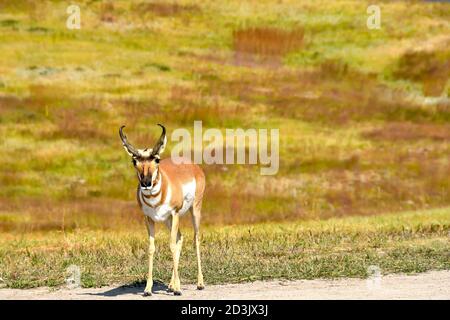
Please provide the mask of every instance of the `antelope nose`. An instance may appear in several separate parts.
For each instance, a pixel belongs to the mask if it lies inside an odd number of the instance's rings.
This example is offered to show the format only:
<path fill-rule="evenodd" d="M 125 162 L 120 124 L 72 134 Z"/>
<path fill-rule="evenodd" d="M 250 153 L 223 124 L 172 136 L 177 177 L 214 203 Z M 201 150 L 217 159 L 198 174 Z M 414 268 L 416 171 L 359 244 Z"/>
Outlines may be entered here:
<path fill-rule="evenodd" d="M 141 181 L 141 186 L 144 187 L 150 187 L 151 185 L 151 181 Z"/>

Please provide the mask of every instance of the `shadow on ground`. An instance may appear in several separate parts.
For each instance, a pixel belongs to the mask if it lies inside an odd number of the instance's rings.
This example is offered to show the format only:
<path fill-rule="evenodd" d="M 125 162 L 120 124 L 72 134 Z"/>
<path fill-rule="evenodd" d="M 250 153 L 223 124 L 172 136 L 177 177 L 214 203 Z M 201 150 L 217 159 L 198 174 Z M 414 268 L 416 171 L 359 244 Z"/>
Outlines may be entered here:
<path fill-rule="evenodd" d="M 109 297 L 114 297 L 122 295 L 127 295 L 131 294 L 138 295 L 143 295 L 146 282 L 144 281 L 138 281 L 140 282 L 135 282 L 131 284 L 122 285 L 122 286 L 108 290 L 104 292 L 92 293 L 85 293 L 88 295 L 100 296 Z M 168 295 L 173 295 L 173 293 L 167 292 L 168 286 L 161 281 L 155 280 L 152 289 L 152 293 Z"/>

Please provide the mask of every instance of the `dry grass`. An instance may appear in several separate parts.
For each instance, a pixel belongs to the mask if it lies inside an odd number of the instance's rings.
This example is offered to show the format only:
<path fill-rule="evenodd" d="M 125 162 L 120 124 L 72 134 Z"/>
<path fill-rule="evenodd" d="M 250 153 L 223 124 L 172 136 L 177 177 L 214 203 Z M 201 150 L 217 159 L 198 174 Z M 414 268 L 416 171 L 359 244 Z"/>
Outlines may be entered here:
<path fill-rule="evenodd" d="M 2 152 L 0 177 L 2 202 L 11 204 L 0 211 L 6 220 L 1 228 L 28 230 L 86 227 L 111 229 L 141 224 L 135 198 L 136 179 L 128 157 L 122 150 L 117 132 L 120 125 L 125 124 L 128 137 L 138 147 L 151 146 L 160 132 L 155 123 L 164 123 L 170 131 L 182 127 L 192 131 L 193 120 L 202 120 L 204 127 L 231 128 L 280 128 L 280 170 L 275 177 L 261 177 L 256 166 L 204 165 L 208 185 L 204 208 L 204 224 L 256 223 L 270 221 L 326 218 L 337 216 L 378 214 L 385 211 L 413 210 L 450 205 L 448 169 L 450 111 L 446 104 L 426 106 L 409 98 L 424 81 L 439 81 L 431 88 L 441 91 L 448 59 L 448 50 L 441 44 L 448 36 L 445 17 L 449 16 L 442 4 L 426 4 L 409 8 L 423 25 L 402 23 L 395 17 L 404 15 L 405 3 L 386 4 L 386 30 L 372 33 L 358 27 L 362 5 L 348 6 L 339 2 L 325 8 L 301 1 L 277 3 L 274 11 L 270 2 L 254 3 L 250 20 L 240 3 L 139 1 L 127 2 L 109 1 L 83 2 L 82 31 L 68 31 L 55 12 L 64 11 L 52 1 L 2 3 L 10 14 L 0 13 L 1 50 L 5 58 L 0 61 L 0 148 Z M 232 62 L 235 55 L 250 60 L 246 67 Z M 420 53 L 404 52 L 403 48 L 417 44 Z M 297 13 L 303 15 L 301 27 L 292 19 Z M 28 12 L 35 16 L 46 11 L 51 14 L 30 20 Z M 173 145 L 169 143 L 165 156 L 169 156 Z"/>
<path fill-rule="evenodd" d="M 375 129 L 365 133 L 364 136 L 371 139 L 393 141 L 415 141 L 423 139 L 438 141 L 450 141 L 450 125 L 444 125 L 418 124 L 408 122 L 402 123 L 397 123 L 393 122 L 387 124 L 383 127 L 379 129 Z"/>
<path fill-rule="evenodd" d="M 239 64 L 251 62 L 253 61 L 274 62 L 280 63 L 280 58 L 291 52 L 300 50 L 304 44 L 304 31 L 302 27 L 297 27 L 291 30 L 285 30 L 269 27 L 254 27 L 251 28 L 235 30 L 233 33 L 233 49 L 235 53 L 235 61 Z"/>
<path fill-rule="evenodd" d="M 106 199 L 99 199 L 95 201 L 91 201 L 83 199 L 73 200 L 62 200 L 58 201 L 54 200 L 46 201 L 39 199 L 27 198 L 29 199 L 0 199 L 0 211 L 5 213 L 0 214 L 0 230 L 3 232 L 11 232 L 28 233 L 40 231 L 71 231 L 79 229 L 106 230 L 133 229 L 143 224 L 143 215 L 139 212 L 135 202 Z M 14 214 L 14 212 L 20 212 L 20 215 Z"/>
<path fill-rule="evenodd" d="M 206 94 L 201 90 L 195 90 L 178 86 L 171 87 L 170 101 L 172 106 L 170 113 L 170 121 L 180 124 L 190 126 L 196 120 L 202 119 L 204 126 L 227 127 L 232 127 L 238 125 L 243 122 L 242 115 L 245 111 L 244 107 L 237 104 L 233 106 L 226 106 L 221 96 L 213 96 Z"/>
<path fill-rule="evenodd" d="M 184 4 L 180 4 L 174 1 L 174 2 L 150 1 L 152 2 L 144 2 L 138 3 L 134 6 L 134 10 L 138 11 L 143 14 L 147 13 L 151 13 L 158 16 L 165 17 L 169 17 L 182 14 L 193 14 L 201 12 L 200 6 L 196 5 Z"/>
<path fill-rule="evenodd" d="M 206 284 L 238 282 L 273 279 L 303 279 L 349 277 L 366 277 L 370 265 L 378 265 L 384 274 L 398 272 L 409 273 L 450 268 L 448 259 L 449 243 L 447 239 L 449 227 L 448 208 L 447 209 L 363 218 L 332 219 L 328 221 L 318 221 L 209 228 L 203 228 L 201 240 L 202 244 L 202 262 Z M 0 239 L 0 276 L 8 287 L 22 288 L 63 285 L 70 265 L 80 266 L 82 287 L 97 287 L 119 283 L 130 284 L 140 284 L 145 281 L 147 270 L 147 253 L 148 243 L 144 225 L 139 228 L 120 232 L 81 230 L 58 232 L 43 232 L 32 234 L 4 233 L 4 237 Z M 158 227 L 156 239 L 156 252 L 154 268 L 154 276 L 156 280 L 169 281 L 172 259 L 169 248 L 168 231 Z M 182 228 L 185 240 L 180 263 L 180 277 L 184 283 L 196 283 L 195 249 L 191 244 L 193 237 L 191 229 Z"/>
<path fill-rule="evenodd" d="M 358 72 L 337 61 L 325 61 L 318 69 L 311 71 L 292 71 L 282 70 L 263 73 L 259 72 L 252 72 L 244 73 L 229 82 L 217 81 L 209 81 L 208 85 L 212 93 L 216 95 L 227 95 L 238 101 L 253 105 L 260 103 L 268 105 L 269 111 L 276 115 L 306 121 L 320 122 L 335 125 L 347 125 L 352 122 L 375 120 L 426 122 L 441 122 L 450 120 L 450 111 L 444 106 L 433 109 L 425 109 L 418 105 L 411 103 L 403 92 L 393 90 L 381 84 L 372 76 Z"/>
<path fill-rule="evenodd" d="M 269 27 L 256 27 L 233 31 L 233 49 L 238 53 L 257 54 L 267 56 L 278 56 L 287 54 L 287 53 L 301 49 L 304 43 L 304 31 L 302 28 L 298 27 L 288 31 Z"/>
<path fill-rule="evenodd" d="M 109 1 L 107 2 L 101 3 L 100 10 L 100 19 L 102 22 L 106 22 L 111 23 L 116 21 L 116 18 L 114 12 L 115 10 L 114 3 Z"/>
<path fill-rule="evenodd" d="M 50 139 L 60 138 L 79 139 L 85 140 L 89 139 L 99 141 L 109 138 L 110 134 L 104 130 L 102 124 L 98 122 L 98 118 L 104 118 L 99 108 L 95 108 L 95 106 L 79 109 L 69 108 L 71 109 L 61 109 L 53 111 L 53 117 L 56 117 L 55 123 L 57 123 L 58 128 L 50 135 L 44 135 L 43 138 Z M 90 116 L 80 116 L 80 112 L 94 113 Z"/>
<path fill-rule="evenodd" d="M 136 178 L 129 157 L 122 149 L 117 130 L 124 123 L 129 140 L 138 147 L 150 147 L 161 132 L 155 123 L 164 123 L 170 135 L 177 127 L 193 131 L 193 120 L 202 120 L 205 128 L 280 128 L 280 169 L 276 176 L 261 176 L 257 165 L 202 165 L 208 181 L 203 207 L 205 277 L 212 283 L 273 278 L 307 278 L 366 275 L 367 265 L 377 264 L 387 272 L 417 272 L 437 268 L 448 269 L 448 209 L 427 210 L 450 206 L 450 110 L 446 104 L 422 104 L 421 88 L 427 96 L 448 92 L 448 66 L 448 5 L 440 3 L 383 2 L 383 29 L 368 32 L 365 26 L 365 4 L 359 1 L 324 3 L 297 0 L 255 2 L 247 6 L 238 1 L 82 1 L 82 30 L 68 30 L 62 20 L 66 7 L 61 1 L 0 1 L 0 136 L 0 276 L 10 287 L 53 286 L 64 283 L 64 272 L 70 263 L 82 266 L 84 287 L 144 280 L 146 271 L 146 233 L 136 201 Z M 171 260 L 164 226 L 158 226 L 158 252 L 155 271 L 159 279 L 168 279 Z M 195 280 L 195 258 L 192 246 L 185 245 L 182 279 Z M 173 143 L 169 143 L 163 157 L 169 157 Z M 280 224 L 248 225 L 276 221 Z M 191 224 L 186 216 L 182 224 Z"/>
<path fill-rule="evenodd" d="M 394 76 L 398 78 L 409 79 L 420 82 L 422 83 L 423 93 L 427 96 L 438 96 L 442 94 L 450 76 L 450 51 L 437 49 L 433 51 L 409 51 L 400 57 L 397 68 L 394 72 Z"/>

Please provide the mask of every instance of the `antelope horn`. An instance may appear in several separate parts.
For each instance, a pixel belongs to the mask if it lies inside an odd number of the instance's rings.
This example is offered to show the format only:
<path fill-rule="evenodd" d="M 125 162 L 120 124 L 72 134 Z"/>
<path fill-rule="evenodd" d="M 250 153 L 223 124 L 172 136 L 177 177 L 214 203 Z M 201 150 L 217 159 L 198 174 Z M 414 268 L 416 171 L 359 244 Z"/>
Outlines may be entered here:
<path fill-rule="evenodd" d="M 160 124 L 158 124 L 162 129 L 162 133 L 158 141 L 153 148 L 152 153 L 152 155 L 153 157 L 158 156 L 163 152 L 167 141 L 166 136 L 166 130 L 164 126 Z"/>
<path fill-rule="evenodd" d="M 139 152 L 130 144 L 129 143 L 126 136 L 123 132 L 123 128 L 126 126 L 124 125 L 120 127 L 119 132 L 122 143 L 125 149 L 131 156 L 138 157 L 140 156 Z"/>

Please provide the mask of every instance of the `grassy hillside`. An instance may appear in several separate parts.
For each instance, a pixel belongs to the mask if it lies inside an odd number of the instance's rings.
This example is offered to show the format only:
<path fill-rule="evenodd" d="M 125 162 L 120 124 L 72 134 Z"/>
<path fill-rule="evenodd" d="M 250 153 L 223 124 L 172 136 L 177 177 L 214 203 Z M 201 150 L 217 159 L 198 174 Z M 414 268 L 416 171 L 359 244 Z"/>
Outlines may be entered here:
<path fill-rule="evenodd" d="M 11 288 L 62 284 L 69 264 L 81 265 L 83 286 L 96 286 L 108 283 L 142 281 L 145 276 L 145 231 L 135 198 L 136 176 L 118 138 L 118 127 L 126 123 L 129 140 L 138 147 L 151 146 L 160 133 L 156 123 L 164 123 L 170 133 L 177 128 L 193 129 L 193 120 L 202 120 L 205 128 L 280 128 L 280 169 L 276 176 L 261 176 L 257 165 L 202 165 L 208 180 L 203 210 L 206 283 L 234 282 L 269 278 L 306 278 L 366 275 L 368 265 L 379 265 L 383 272 L 415 272 L 433 269 L 449 269 L 450 143 L 450 4 L 420 1 L 378 1 L 381 11 L 381 29 L 369 30 L 366 26 L 368 1 L 325 1 L 281 0 L 247 1 L 77 1 L 81 10 L 81 30 L 66 29 L 68 2 L 62 1 L 0 0 L 0 277 Z M 167 281 L 170 264 L 166 233 L 158 234 L 157 277 Z M 186 244 L 181 264 L 183 280 L 193 281 L 195 274 L 193 249 Z M 165 156 L 169 156 L 172 146 L 169 140 Z"/>
<path fill-rule="evenodd" d="M 417 1 L 380 1 L 382 24 L 380 31 L 366 28 L 368 1 L 201 1 L 156 2 L 144 1 L 78 1 L 81 8 L 81 30 L 66 29 L 66 3 L 58 1 L 21 1 L 0 2 L 0 186 L 0 230 L 38 230 L 71 229 L 82 226 L 106 229 L 142 223 L 135 202 L 135 177 L 129 160 L 120 145 L 117 131 L 120 124 L 127 124 L 129 139 L 139 147 L 152 145 L 159 132 L 156 123 L 164 123 L 169 131 L 181 127 L 192 130 L 194 120 L 202 120 L 204 128 L 280 128 L 280 172 L 275 176 L 261 177 L 256 166 L 204 166 L 208 185 L 204 209 L 204 222 L 211 224 L 247 223 L 370 214 L 446 206 L 450 204 L 449 165 L 450 117 L 448 99 L 433 99 L 427 96 L 448 96 L 450 11 L 448 4 Z"/>

